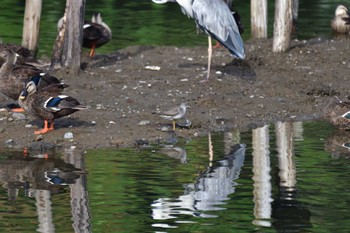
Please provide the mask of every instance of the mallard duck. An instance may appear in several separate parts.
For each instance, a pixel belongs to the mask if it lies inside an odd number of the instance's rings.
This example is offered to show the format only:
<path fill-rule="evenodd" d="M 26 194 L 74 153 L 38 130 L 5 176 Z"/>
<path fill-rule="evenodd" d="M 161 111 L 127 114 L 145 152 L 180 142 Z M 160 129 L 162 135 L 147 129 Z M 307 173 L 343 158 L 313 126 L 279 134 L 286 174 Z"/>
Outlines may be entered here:
<path fill-rule="evenodd" d="M 350 32 L 350 14 L 348 13 L 348 9 L 344 5 L 340 5 L 336 8 L 335 13 L 335 15 L 331 22 L 331 25 L 332 29 L 335 33 L 342 34 L 349 34 Z"/>
<path fill-rule="evenodd" d="M 95 53 L 95 48 L 97 48 L 105 44 L 110 41 L 112 37 L 112 33 L 110 28 L 109 28 L 107 24 L 102 21 L 102 18 L 100 13 L 96 14 L 94 14 L 90 22 L 85 22 L 84 26 L 83 27 L 83 47 L 92 49 L 91 50 L 89 55 L 90 57 L 94 57 Z"/>
<path fill-rule="evenodd" d="M 20 106 L 33 115 L 43 120 L 44 120 L 44 128 L 33 133 L 38 134 L 43 134 L 53 130 L 54 128 L 54 121 L 55 119 L 69 115 L 79 110 L 87 109 L 86 107 L 80 104 L 79 101 L 72 97 L 65 95 L 61 95 L 61 89 L 60 84 L 53 84 L 38 90 L 36 85 L 34 81 L 30 81 L 22 91 L 19 97 L 19 102 Z"/>
<path fill-rule="evenodd" d="M 29 50 L 28 49 L 16 44 L 12 44 L 6 43 L 8 44 L 0 43 L 0 52 L 8 50 L 12 50 L 13 51 L 20 56 L 17 57 L 17 63 L 19 62 L 20 64 L 29 61 L 31 62 L 36 61 Z M 1 66 L 5 61 L 5 59 L 1 59 L 0 62 Z"/>
<path fill-rule="evenodd" d="M 325 118 L 332 124 L 336 127 L 343 130 L 348 129 L 350 129 L 350 102 L 345 101 L 341 101 L 337 99 L 336 101 L 332 101 L 325 109 Z"/>
<path fill-rule="evenodd" d="M 179 106 L 173 107 L 168 110 L 160 112 L 158 112 L 158 114 L 161 118 L 169 120 L 172 120 L 173 126 L 173 130 L 175 130 L 176 122 L 177 119 L 180 119 L 185 116 L 186 112 L 187 109 L 185 108 L 190 107 L 184 103 L 180 103 L 182 104 Z"/>
<path fill-rule="evenodd" d="M 39 89 L 52 84 L 62 84 L 57 78 L 46 73 L 32 65 L 24 64 L 20 65 L 16 65 L 17 55 L 14 51 L 10 50 L 5 50 L 0 52 L 0 57 L 2 57 L 7 61 L 0 67 L 0 92 L 1 92 L 10 98 L 17 100 L 20 94 L 26 83 L 33 80 L 37 85 Z M 62 89 L 69 85 L 61 85 Z"/>

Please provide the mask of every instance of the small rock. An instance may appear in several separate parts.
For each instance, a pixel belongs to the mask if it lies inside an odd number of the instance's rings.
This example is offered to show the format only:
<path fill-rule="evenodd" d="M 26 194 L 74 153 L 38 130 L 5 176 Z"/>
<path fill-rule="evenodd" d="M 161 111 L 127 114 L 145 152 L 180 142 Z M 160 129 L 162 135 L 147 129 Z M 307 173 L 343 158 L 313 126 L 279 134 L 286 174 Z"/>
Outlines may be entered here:
<path fill-rule="evenodd" d="M 146 70 L 159 71 L 160 69 L 160 67 L 158 66 L 146 66 L 144 67 Z"/>
<path fill-rule="evenodd" d="M 13 139 L 9 139 L 5 141 L 5 144 L 8 145 L 13 145 L 14 144 L 14 140 Z"/>
<path fill-rule="evenodd" d="M 162 133 L 163 132 L 165 132 L 169 131 L 169 128 L 165 126 L 161 128 Z"/>
<path fill-rule="evenodd" d="M 10 122 L 14 121 L 14 118 L 10 117 L 8 119 L 9 123 Z"/>
<path fill-rule="evenodd" d="M 31 124 L 27 124 L 26 123 L 25 128 L 31 128 L 33 126 Z"/>
<path fill-rule="evenodd" d="M 24 114 L 15 112 L 15 113 L 12 114 L 12 117 L 16 120 L 22 120 L 26 119 L 25 115 Z"/>
<path fill-rule="evenodd" d="M 137 147 L 144 146 L 148 146 L 149 145 L 149 141 L 146 139 L 139 139 L 135 141 L 135 146 L 139 146 Z"/>
<path fill-rule="evenodd" d="M 73 139 L 74 137 L 72 132 L 68 132 L 64 134 L 64 139 Z"/>
<path fill-rule="evenodd" d="M 149 125 L 150 123 L 150 121 L 148 120 L 142 120 L 137 124 L 141 126 L 145 125 Z"/>

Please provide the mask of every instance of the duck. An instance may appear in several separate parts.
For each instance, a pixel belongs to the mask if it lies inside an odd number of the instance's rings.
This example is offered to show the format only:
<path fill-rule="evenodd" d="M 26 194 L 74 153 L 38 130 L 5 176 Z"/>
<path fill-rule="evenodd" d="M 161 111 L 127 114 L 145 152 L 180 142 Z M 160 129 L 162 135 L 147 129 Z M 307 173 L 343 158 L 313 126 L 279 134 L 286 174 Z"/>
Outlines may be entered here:
<path fill-rule="evenodd" d="M 350 15 L 347 8 L 343 5 L 338 5 L 335 11 L 335 15 L 333 19 L 331 21 L 331 26 L 333 31 L 338 34 L 349 34 L 350 32 Z"/>
<path fill-rule="evenodd" d="M 7 43 L 0 43 L 0 52 L 7 50 L 11 50 L 15 52 L 15 53 L 19 55 L 17 58 L 17 63 L 21 63 L 22 64 L 26 62 L 36 62 L 36 60 L 32 55 L 29 49 L 17 44 Z M 0 62 L 1 66 L 5 61 L 5 59 L 1 59 Z"/>
<path fill-rule="evenodd" d="M 176 128 L 176 120 L 184 117 L 187 111 L 187 107 L 190 107 L 184 103 L 181 103 L 180 106 L 176 106 L 169 109 L 165 111 L 158 112 L 158 114 L 161 118 L 169 120 L 172 120 L 173 130 L 177 129 Z"/>
<path fill-rule="evenodd" d="M 325 109 L 325 117 L 332 125 L 341 130 L 345 130 L 350 129 L 350 102 L 346 101 L 342 101 L 337 98 L 337 100 L 336 101 L 332 100 Z"/>
<path fill-rule="evenodd" d="M 63 84 L 59 86 L 63 89 L 69 86 L 64 84 L 56 77 L 46 73 L 32 65 L 27 64 L 17 65 L 17 59 L 18 55 L 12 50 L 5 50 L 0 52 L 0 57 L 5 58 L 5 63 L 1 66 L 0 71 L 0 92 L 1 92 L 8 97 L 14 100 L 18 100 L 19 95 L 27 82 L 31 81 L 35 82 L 39 89 L 52 84 Z M 21 109 L 16 109 L 12 111 L 17 111 L 21 112 Z"/>
<path fill-rule="evenodd" d="M 77 111 L 86 109 L 86 106 L 80 104 L 78 100 L 73 97 L 62 94 L 60 84 L 53 84 L 45 87 L 39 90 L 37 86 L 33 80 L 27 83 L 25 88 L 23 88 L 18 100 L 20 106 L 27 112 L 40 119 L 44 121 L 44 128 L 33 132 L 36 134 L 44 134 L 53 130 L 54 130 L 54 120 L 62 117 L 67 116 Z"/>
<path fill-rule="evenodd" d="M 110 41 L 112 37 L 112 32 L 108 25 L 102 21 L 102 18 L 100 13 L 96 13 L 98 14 L 93 14 L 91 21 L 87 21 L 84 23 L 83 30 L 83 42 L 82 46 L 86 48 L 90 48 L 90 52 L 89 55 L 92 59 L 94 57 L 96 48 L 100 47 Z"/>

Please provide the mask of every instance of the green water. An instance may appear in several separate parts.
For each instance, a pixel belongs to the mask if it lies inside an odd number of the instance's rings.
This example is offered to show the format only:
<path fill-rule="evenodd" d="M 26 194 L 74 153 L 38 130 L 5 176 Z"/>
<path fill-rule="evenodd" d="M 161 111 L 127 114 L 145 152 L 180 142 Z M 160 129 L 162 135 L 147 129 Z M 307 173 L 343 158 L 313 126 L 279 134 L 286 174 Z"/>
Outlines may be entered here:
<path fill-rule="evenodd" d="M 151 0 L 96 0 L 92 1 L 86 1 L 86 18 L 90 19 L 93 12 L 101 12 L 104 20 L 110 27 L 113 32 L 113 40 L 98 50 L 98 53 L 110 53 L 125 47 L 135 45 L 163 45 L 192 46 L 201 45 L 206 46 L 207 42 L 207 38 L 202 35 L 197 35 L 194 21 L 183 15 L 178 5 L 173 3 L 161 5 L 154 4 Z M 298 39 L 306 39 L 318 36 L 327 37 L 331 37 L 330 21 L 334 14 L 334 10 L 338 4 L 344 4 L 344 1 L 338 0 L 333 1 L 329 0 L 324 1 L 318 0 L 299 0 L 300 6 L 298 29 Z M 2 0 L 2 7 L 0 17 L 0 36 L 5 43 L 21 43 L 23 19 L 24 7 L 25 1 Z M 43 5 L 40 28 L 39 55 L 50 55 L 52 50 L 57 31 L 56 26 L 57 21 L 63 14 L 65 6 L 65 1 L 43 1 Z M 250 38 L 250 6 L 249 1 L 241 0 L 234 0 L 235 9 L 240 13 L 245 30 L 242 36 L 245 41 Z M 268 8 L 268 16 L 269 36 L 272 35 L 274 8 L 274 1 L 269 1 Z"/>
<path fill-rule="evenodd" d="M 139 149 L 90 150 L 83 154 L 68 150 L 51 154 L 46 159 L 41 155 L 29 150 L 27 156 L 18 151 L 1 150 L 0 163 L 1 198 L 0 203 L 1 232 L 170 232 L 348 232 L 350 212 L 349 208 L 350 150 L 344 146 L 350 139 L 350 132 L 340 132 L 324 122 L 286 123 L 279 122 L 274 125 L 261 127 L 248 132 L 234 131 L 186 141 L 180 141 L 176 146 L 187 151 L 180 156 L 166 155 L 160 146 Z M 56 169 L 63 171 L 60 180 L 43 172 Z M 210 154 L 209 142 L 213 149 Z M 71 176 L 75 172 L 81 172 L 75 176 Z M 89 172 L 83 175 L 80 170 Z"/>

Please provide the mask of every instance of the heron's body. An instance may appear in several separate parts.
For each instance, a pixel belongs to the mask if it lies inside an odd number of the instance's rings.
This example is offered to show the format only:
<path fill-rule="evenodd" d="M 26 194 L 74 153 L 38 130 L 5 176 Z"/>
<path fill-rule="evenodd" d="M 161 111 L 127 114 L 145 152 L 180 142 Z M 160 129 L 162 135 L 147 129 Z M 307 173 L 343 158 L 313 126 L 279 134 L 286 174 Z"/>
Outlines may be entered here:
<path fill-rule="evenodd" d="M 153 2 L 161 4 L 168 2 L 177 2 L 181 7 L 183 13 L 190 17 L 194 19 L 198 27 L 203 31 L 210 36 L 209 38 L 208 71 L 207 80 L 209 77 L 211 54 L 211 42 L 210 37 L 212 37 L 218 41 L 229 50 L 232 55 L 243 60 L 245 56 L 245 52 L 242 39 L 240 35 L 239 29 L 230 9 L 226 2 L 222 0 L 152 0 Z"/>

